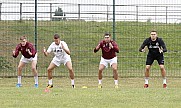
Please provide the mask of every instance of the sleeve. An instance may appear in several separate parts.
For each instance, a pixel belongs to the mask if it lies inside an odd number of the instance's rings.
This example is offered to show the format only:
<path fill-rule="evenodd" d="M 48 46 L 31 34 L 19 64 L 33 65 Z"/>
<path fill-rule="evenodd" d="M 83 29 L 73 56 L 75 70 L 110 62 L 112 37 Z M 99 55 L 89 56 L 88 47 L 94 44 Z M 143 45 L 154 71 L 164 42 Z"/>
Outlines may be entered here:
<path fill-rule="evenodd" d="M 47 51 L 48 53 L 52 52 L 53 48 L 53 43 L 48 47 Z"/>
<path fill-rule="evenodd" d="M 112 43 L 113 45 L 113 50 L 118 53 L 119 53 L 119 48 L 116 42 L 113 41 Z"/>
<path fill-rule="evenodd" d="M 32 57 L 35 57 L 36 51 L 34 46 L 32 45 L 34 44 L 29 44 L 29 48 L 32 54 Z"/>
<path fill-rule="evenodd" d="M 167 49 L 165 44 L 163 40 L 162 39 L 161 37 L 160 39 L 160 45 L 163 49 L 163 52 L 167 52 Z"/>
<path fill-rule="evenodd" d="M 100 42 L 99 43 L 94 49 L 94 53 L 98 52 L 101 47 L 101 46 L 103 42 L 102 41 Z M 95 48 L 98 47 L 98 49 Z"/>
<path fill-rule="evenodd" d="M 144 49 L 148 42 L 148 38 L 147 40 L 146 38 L 139 49 L 139 50 L 141 53 L 143 48 Z"/>
<path fill-rule="evenodd" d="M 12 56 L 15 58 L 19 55 L 20 48 L 21 48 L 20 44 L 18 44 L 15 49 L 15 55 Z"/>

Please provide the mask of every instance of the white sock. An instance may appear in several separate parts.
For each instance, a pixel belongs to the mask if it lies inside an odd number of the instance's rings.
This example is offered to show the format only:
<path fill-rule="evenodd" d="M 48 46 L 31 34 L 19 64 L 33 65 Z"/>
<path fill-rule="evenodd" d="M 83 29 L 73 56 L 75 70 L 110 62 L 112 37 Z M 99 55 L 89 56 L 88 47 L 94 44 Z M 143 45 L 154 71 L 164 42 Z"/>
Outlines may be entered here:
<path fill-rule="evenodd" d="M 74 79 L 71 79 L 71 85 L 74 85 Z"/>
<path fill-rule="evenodd" d="M 34 76 L 35 84 L 38 84 L 38 76 Z"/>
<path fill-rule="evenodd" d="M 118 85 L 118 80 L 114 80 L 115 85 Z"/>
<path fill-rule="evenodd" d="M 166 77 L 163 77 L 163 84 L 166 84 Z"/>
<path fill-rule="evenodd" d="M 18 84 L 21 84 L 21 76 L 18 76 Z"/>
<path fill-rule="evenodd" d="M 51 78 L 48 82 L 49 86 L 50 85 L 54 84 L 52 82 L 52 80 Z"/>
<path fill-rule="evenodd" d="M 102 80 L 98 80 L 98 84 L 102 84 Z"/>
<path fill-rule="evenodd" d="M 148 84 L 149 78 L 150 77 L 145 77 L 145 84 Z"/>

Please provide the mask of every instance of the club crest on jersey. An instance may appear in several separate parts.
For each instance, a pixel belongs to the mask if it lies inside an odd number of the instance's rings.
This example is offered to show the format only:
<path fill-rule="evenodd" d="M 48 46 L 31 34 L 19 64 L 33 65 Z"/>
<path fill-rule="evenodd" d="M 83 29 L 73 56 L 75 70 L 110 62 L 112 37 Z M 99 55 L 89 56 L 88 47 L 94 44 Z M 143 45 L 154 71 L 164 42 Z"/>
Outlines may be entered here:
<path fill-rule="evenodd" d="M 157 41 L 156 46 L 159 46 L 159 43 Z"/>

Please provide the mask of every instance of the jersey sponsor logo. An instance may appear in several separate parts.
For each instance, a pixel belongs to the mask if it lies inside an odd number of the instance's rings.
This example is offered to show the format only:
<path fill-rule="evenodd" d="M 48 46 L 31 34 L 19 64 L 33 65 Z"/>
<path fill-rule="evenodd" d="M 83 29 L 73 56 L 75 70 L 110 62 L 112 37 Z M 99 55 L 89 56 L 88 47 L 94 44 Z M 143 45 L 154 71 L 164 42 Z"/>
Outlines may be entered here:
<path fill-rule="evenodd" d="M 53 51 L 53 52 L 57 53 L 55 52 L 59 53 L 57 52 L 63 52 L 62 48 L 60 47 L 55 48 Z"/>
<path fill-rule="evenodd" d="M 149 47 L 149 48 L 153 48 L 154 49 L 159 48 L 159 43 L 157 41 L 155 45 L 150 44 Z"/>

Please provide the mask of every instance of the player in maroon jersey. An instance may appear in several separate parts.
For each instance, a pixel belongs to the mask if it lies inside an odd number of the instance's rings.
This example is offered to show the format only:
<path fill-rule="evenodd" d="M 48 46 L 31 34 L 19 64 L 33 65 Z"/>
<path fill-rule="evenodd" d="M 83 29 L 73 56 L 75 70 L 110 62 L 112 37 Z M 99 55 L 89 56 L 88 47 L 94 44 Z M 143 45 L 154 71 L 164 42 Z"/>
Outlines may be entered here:
<path fill-rule="evenodd" d="M 111 34 L 107 33 L 105 33 L 104 36 L 104 40 L 100 41 L 98 45 L 95 47 L 94 51 L 96 54 L 96 52 L 100 50 L 98 49 L 102 49 L 102 54 L 99 67 L 98 78 L 98 88 L 102 88 L 102 73 L 105 67 L 109 67 L 108 66 L 109 63 L 111 68 L 112 66 L 113 71 L 115 86 L 115 88 L 118 88 L 118 79 L 117 64 L 117 58 L 116 53 L 119 53 L 119 49 L 117 43 L 115 41 L 111 40 Z"/>
<path fill-rule="evenodd" d="M 28 42 L 26 36 L 21 36 L 20 38 L 20 42 L 16 47 L 14 51 L 13 49 L 13 55 L 12 55 L 15 59 L 19 54 L 20 51 L 22 55 L 18 66 L 18 82 L 16 86 L 16 87 L 20 87 L 22 86 L 21 82 L 22 70 L 26 63 L 27 63 L 31 62 L 31 66 L 33 74 L 34 74 L 35 84 L 35 85 L 33 86 L 38 87 L 38 75 L 36 67 L 37 63 L 37 54 L 35 49 L 32 43 Z"/>

